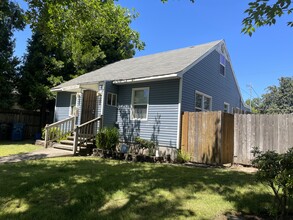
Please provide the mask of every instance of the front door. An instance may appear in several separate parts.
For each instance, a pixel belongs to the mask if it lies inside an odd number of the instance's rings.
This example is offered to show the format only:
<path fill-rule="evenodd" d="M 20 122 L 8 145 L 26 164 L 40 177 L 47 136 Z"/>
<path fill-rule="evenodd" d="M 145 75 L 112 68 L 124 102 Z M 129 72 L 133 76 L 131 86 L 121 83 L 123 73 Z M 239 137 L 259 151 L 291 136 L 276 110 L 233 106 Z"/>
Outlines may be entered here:
<path fill-rule="evenodd" d="M 96 102 L 97 97 L 95 91 L 85 90 L 83 93 L 82 113 L 81 116 L 81 124 L 82 124 L 95 118 L 96 116 L 96 107 L 97 109 Z"/>

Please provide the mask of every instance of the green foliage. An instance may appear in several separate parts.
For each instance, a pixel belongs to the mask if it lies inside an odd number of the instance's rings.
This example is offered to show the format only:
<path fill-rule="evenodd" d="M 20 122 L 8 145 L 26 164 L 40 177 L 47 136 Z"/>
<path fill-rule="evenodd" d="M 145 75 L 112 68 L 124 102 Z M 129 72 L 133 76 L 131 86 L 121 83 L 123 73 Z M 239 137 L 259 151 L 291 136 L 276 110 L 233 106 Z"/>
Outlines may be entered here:
<path fill-rule="evenodd" d="M 260 107 L 261 112 L 264 113 L 270 114 L 277 113 L 288 114 L 293 113 L 293 77 L 283 77 L 279 79 L 279 86 L 271 86 L 267 88 L 268 92 L 262 96 L 262 102 Z"/>
<path fill-rule="evenodd" d="M 264 153 L 260 152 L 255 148 L 253 153 L 256 154 L 256 158 L 251 162 L 259 169 L 256 175 L 257 176 L 257 180 L 268 186 L 273 190 L 275 197 L 275 203 L 271 210 L 271 214 L 275 215 L 277 218 L 282 219 L 286 216 L 290 200 L 293 194 L 293 148 L 289 149 L 285 154 L 279 154 L 273 151 L 268 151 Z"/>
<path fill-rule="evenodd" d="M 148 149 L 148 154 L 150 155 L 154 155 L 155 153 L 155 143 L 152 141 L 148 141 L 150 140 L 143 139 L 139 137 L 135 137 L 135 141 L 139 146 L 139 148 L 146 149 Z"/>
<path fill-rule="evenodd" d="M 96 137 L 96 143 L 98 148 L 110 150 L 115 148 L 115 147 L 119 142 L 119 130 L 116 128 L 115 127 L 111 128 L 106 127 L 99 131 Z"/>
<path fill-rule="evenodd" d="M 247 106 L 251 106 L 251 112 L 255 114 L 260 113 L 260 109 L 261 99 L 259 98 L 254 98 L 251 100 L 249 99 L 245 101 L 245 102 Z"/>
<path fill-rule="evenodd" d="M 140 148 L 151 149 L 153 149 L 155 147 L 155 143 L 151 141 L 145 139 L 139 138 L 141 137 L 136 137 L 135 140 L 135 142 L 139 144 Z"/>
<path fill-rule="evenodd" d="M 27 53 L 24 58 L 24 63 L 21 69 L 21 75 L 20 79 L 18 83 L 19 97 L 19 104 L 27 109 L 40 109 L 44 108 L 44 112 L 49 105 L 54 105 L 54 95 L 49 89 L 59 84 L 64 80 L 69 80 L 70 71 L 75 71 L 70 64 L 66 63 L 65 64 L 66 60 L 63 56 L 60 48 L 50 49 L 46 46 L 42 40 L 42 36 L 38 33 L 33 33 L 32 38 L 28 42 Z"/>
<path fill-rule="evenodd" d="M 252 99 L 251 104 L 253 113 L 272 114 L 288 114 L 293 113 L 293 77 L 281 77 L 279 80 L 279 86 L 269 86 L 267 89 L 267 93 L 263 94 L 261 98 L 256 98 Z M 250 106 L 250 100 L 246 100 L 246 104 Z"/>
<path fill-rule="evenodd" d="M 15 46 L 15 41 L 13 38 L 13 31 L 20 30 L 24 28 L 23 12 L 16 3 L 9 0 L 1 0 L 0 3 L 0 98 L 0 109 L 8 109 L 12 107 L 14 103 L 15 83 L 17 76 L 17 65 L 19 64 L 19 60 L 13 55 L 13 51 Z"/>
<path fill-rule="evenodd" d="M 139 40 L 139 33 L 131 29 L 130 25 L 133 19 L 137 17 L 136 13 L 115 4 L 113 0 L 106 1 L 100 0 L 61 0 L 57 2 L 54 0 L 27 0 L 29 7 L 27 14 L 27 18 L 34 33 L 41 33 L 43 42 L 49 49 L 60 48 L 73 65 L 75 72 L 70 73 L 74 76 L 97 69 L 105 65 L 119 60 L 133 57 L 136 48 L 140 50 L 144 48 L 144 43 Z"/>
<path fill-rule="evenodd" d="M 191 158 L 189 154 L 188 153 L 181 150 L 179 152 L 178 150 L 177 158 L 177 162 L 180 163 L 184 163 L 190 161 Z"/>
<path fill-rule="evenodd" d="M 277 18 L 285 15 L 289 15 L 292 13 L 293 9 L 291 6 L 291 0 L 280 0 L 276 1 L 262 0 L 256 0 L 249 3 L 249 8 L 244 12 L 248 14 L 248 16 L 247 17 L 243 19 L 242 23 L 244 27 L 243 26 L 242 32 L 246 34 L 252 35 L 256 28 L 263 26 L 270 26 L 275 24 L 277 20 Z M 288 21 L 288 26 L 293 27 L 293 25 L 292 21 Z"/>

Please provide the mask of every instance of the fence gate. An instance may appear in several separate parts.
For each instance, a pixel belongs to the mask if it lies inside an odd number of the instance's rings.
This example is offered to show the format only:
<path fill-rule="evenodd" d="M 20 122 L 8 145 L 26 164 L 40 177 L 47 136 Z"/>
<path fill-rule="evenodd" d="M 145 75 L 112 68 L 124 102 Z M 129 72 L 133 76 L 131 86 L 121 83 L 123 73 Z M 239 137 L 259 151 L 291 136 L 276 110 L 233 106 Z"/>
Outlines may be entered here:
<path fill-rule="evenodd" d="M 191 157 L 191 161 L 195 162 L 211 164 L 218 164 L 233 163 L 233 154 L 234 144 L 233 146 L 234 124 L 233 115 L 221 112 L 184 112 L 182 117 L 181 142 L 181 150 L 186 153 Z"/>

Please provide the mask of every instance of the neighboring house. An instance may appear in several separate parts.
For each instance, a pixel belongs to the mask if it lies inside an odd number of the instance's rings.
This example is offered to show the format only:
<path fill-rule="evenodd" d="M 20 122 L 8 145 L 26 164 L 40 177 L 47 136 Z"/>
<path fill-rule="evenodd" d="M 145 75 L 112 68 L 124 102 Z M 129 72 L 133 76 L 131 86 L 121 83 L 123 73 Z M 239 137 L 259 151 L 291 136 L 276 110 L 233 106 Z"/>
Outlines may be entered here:
<path fill-rule="evenodd" d="M 101 115 L 104 117 L 103 126 L 118 126 L 121 133 L 121 139 L 127 142 L 133 140 L 136 136 L 153 141 L 160 147 L 165 147 L 169 150 L 179 148 L 180 142 L 180 135 L 181 113 L 185 111 L 223 111 L 231 113 L 246 110 L 232 66 L 230 58 L 224 40 L 199 45 L 120 61 L 83 75 L 62 84 L 52 89 L 57 95 L 54 120 L 58 121 L 69 117 L 77 108 L 78 116 L 77 124 L 81 124 Z"/>

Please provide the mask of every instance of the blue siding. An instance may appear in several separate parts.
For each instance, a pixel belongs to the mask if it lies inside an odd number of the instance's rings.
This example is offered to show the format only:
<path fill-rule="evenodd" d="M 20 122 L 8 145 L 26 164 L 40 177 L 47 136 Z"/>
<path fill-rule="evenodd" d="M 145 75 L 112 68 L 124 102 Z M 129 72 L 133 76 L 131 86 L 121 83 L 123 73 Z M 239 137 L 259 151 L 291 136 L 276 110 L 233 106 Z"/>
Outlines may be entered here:
<path fill-rule="evenodd" d="M 107 96 L 108 92 L 114 93 L 118 95 L 118 86 L 113 84 L 111 81 L 106 81 L 105 85 L 105 89 L 104 106 L 104 110 L 103 114 L 104 116 L 104 120 L 103 124 L 104 126 L 113 127 L 117 121 L 117 107 L 113 106 L 111 106 L 107 105 Z"/>
<path fill-rule="evenodd" d="M 177 138 L 178 114 L 179 83 L 178 78 L 173 80 L 152 82 L 127 85 L 120 85 L 118 88 L 118 116 L 119 128 L 123 137 L 127 141 L 131 141 L 134 137 L 139 136 L 144 139 L 153 140 L 157 145 L 164 146 L 175 147 Z M 148 116 L 147 120 L 131 120 L 130 115 L 132 88 L 140 88 L 143 87 L 149 87 L 149 99 Z"/>
<path fill-rule="evenodd" d="M 235 80 L 233 76 L 231 65 L 227 60 L 226 65 L 226 75 L 224 76 L 220 74 L 220 54 L 216 51 L 214 51 L 206 57 L 188 71 L 183 75 L 182 103 L 182 111 L 195 111 L 195 92 L 196 90 L 206 94 L 212 97 L 212 111 L 224 111 L 224 102 L 230 103 L 230 113 L 233 106 L 234 107 L 243 108 L 240 94 L 237 88 Z"/>
<path fill-rule="evenodd" d="M 58 121 L 65 119 L 69 117 L 70 105 L 70 97 L 72 93 L 68 92 L 58 92 L 57 95 L 57 99 L 55 109 L 55 115 L 54 120 L 55 118 L 55 122 Z"/>

